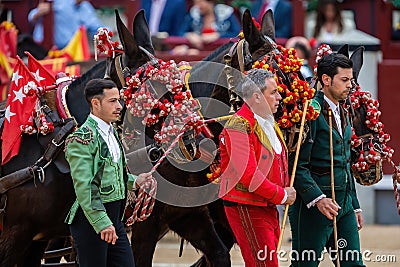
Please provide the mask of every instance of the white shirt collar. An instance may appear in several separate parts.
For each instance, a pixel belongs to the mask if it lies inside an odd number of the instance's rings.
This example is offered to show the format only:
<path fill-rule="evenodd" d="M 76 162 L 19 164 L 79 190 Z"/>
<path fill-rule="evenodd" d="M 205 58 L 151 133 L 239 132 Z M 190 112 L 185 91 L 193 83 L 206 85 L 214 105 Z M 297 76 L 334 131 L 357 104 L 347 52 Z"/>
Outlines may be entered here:
<path fill-rule="evenodd" d="M 272 115 L 268 115 L 267 118 L 264 118 L 254 113 L 254 118 L 262 125 L 266 124 L 267 123 L 271 125 L 274 125 L 274 117 Z"/>
<path fill-rule="evenodd" d="M 336 105 L 334 104 L 332 100 L 331 100 L 325 95 L 324 94 L 324 99 L 328 104 L 333 112 L 339 112 L 339 103 Z"/>
<path fill-rule="evenodd" d="M 331 109 L 333 113 L 334 118 L 336 122 L 338 132 L 342 137 L 342 132 L 341 121 L 340 112 L 339 103 L 336 105 L 328 98 L 324 95 L 324 100 L 327 102 Z"/>
<path fill-rule="evenodd" d="M 88 115 L 94 120 L 98 123 L 97 124 L 96 128 L 98 129 L 101 136 L 107 145 L 113 161 L 116 162 L 120 159 L 121 153 L 119 144 L 114 134 L 114 129 L 111 123 L 107 123 L 98 117 L 92 114 Z"/>
<path fill-rule="evenodd" d="M 262 129 L 267 136 L 275 152 L 275 153 L 280 154 L 282 151 L 282 145 L 280 140 L 279 139 L 275 130 L 274 124 L 275 124 L 274 118 L 272 115 L 268 115 L 267 118 L 263 118 L 260 116 L 254 113 L 254 117 L 261 126 Z"/>
<path fill-rule="evenodd" d="M 90 114 L 89 116 L 97 122 L 97 125 L 99 129 L 100 130 L 107 135 L 114 132 L 112 130 L 113 128 L 110 122 L 108 125 L 105 121 L 104 121 L 91 113 Z"/>

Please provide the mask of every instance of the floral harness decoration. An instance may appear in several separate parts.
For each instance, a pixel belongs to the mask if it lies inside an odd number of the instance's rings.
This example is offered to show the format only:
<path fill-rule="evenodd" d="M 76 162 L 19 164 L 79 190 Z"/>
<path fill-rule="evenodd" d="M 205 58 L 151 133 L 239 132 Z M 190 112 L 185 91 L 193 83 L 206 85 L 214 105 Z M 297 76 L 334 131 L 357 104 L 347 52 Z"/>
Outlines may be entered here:
<path fill-rule="evenodd" d="M 157 143 L 164 146 L 170 144 L 179 133 L 185 129 L 192 127 L 198 135 L 203 124 L 199 111 L 201 107 L 198 101 L 193 98 L 190 91 L 185 89 L 185 82 L 188 78 L 189 71 L 192 67 L 186 62 L 176 63 L 172 60 L 165 62 L 159 58 L 156 64 L 150 62 L 139 68 L 134 75 L 126 77 L 126 87 L 122 91 L 122 96 L 127 108 L 132 115 L 136 117 L 143 117 L 142 124 L 148 128 L 160 122 L 164 118 L 160 131 L 155 134 L 154 138 Z M 105 28 L 100 28 L 94 38 L 95 42 L 95 50 L 110 57 L 115 57 L 115 53 L 123 51 L 119 43 L 111 41 L 113 34 Z M 151 90 L 153 81 L 164 85 L 172 96 L 159 97 Z"/>
<path fill-rule="evenodd" d="M 46 135 L 54 131 L 54 126 L 53 122 L 49 122 L 46 118 L 46 114 L 48 111 L 48 105 L 42 105 L 41 100 L 46 90 L 39 87 L 34 81 L 30 81 L 24 86 L 23 90 L 24 94 L 28 96 L 32 96 L 36 94 L 39 98 L 37 101 L 35 109 L 32 112 L 32 116 L 28 120 L 26 124 L 20 125 L 20 129 L 22 133 L 28 134 L 30 135 L 34 134 L 38 132 L 42 134 L 42 135 Z"/>
<path fill-rule="evenodd" d="M 279 126 L 282 130 L 286 141 L 289 153 L 296 151 L 296 142 L 304 142 L 308 129 L 306 126 L 302 137 L 297 136 L 300 126 L 305 102 L 311 100 L 315 95 L 316 90 L 308 85 L 310 84 L 302 78 L 299 74 L 300 69 L 303 64 L 303 59 L 298 58 L 296 54 L 296 50 L 292 48 L 287 49 L 280 45 L 276 45 L 274 51 L 272 51 L 259 60 L 254 62 L 252 68 L 256 68 L 268 70 L 275 74 L 275 79 L 278 86 L 278 90 L 282 97 L 282 102 L 275 116 Z M 320 107 L 316 103 L 312 102 L 307 108 L 305 122 L 315 120 L 320 112 Z"/>
<path fill-rule="evenodd" d="M 198 135 L 203 124 L 200 114 L 197 112 L 201 107 L 198 101 L 193 98 L 189 90 L 185 90 L 184 81 L 185 70 L 188 70 L 192 67 L 186 62 L 176 63 L 172 60 L 166 62 L 159 59 L 158 64 L 154 65 L 148 63 L 144 66 L 140 67 L 134 75 L 126 78 L 127 87 L 123 92 L 123 97 L 126 104 L 127 108 L 132 115 L 138 117 L 143 117 L 142 123 L 148 128 L 156 124 L 163 118 L 168 119 L 163 121 L 160 131 L 154 135 L 155 141 L 160 144 L 166 144 L 171 143 L 176 136 L 182 131 L 182 127 L 193 127 Z M 172 98 L 165 97 L 162 99 L 157 97 L 151 91 L 152 82 L 158 82 L 165 85 L 168 91 L 172 94 Z"/>

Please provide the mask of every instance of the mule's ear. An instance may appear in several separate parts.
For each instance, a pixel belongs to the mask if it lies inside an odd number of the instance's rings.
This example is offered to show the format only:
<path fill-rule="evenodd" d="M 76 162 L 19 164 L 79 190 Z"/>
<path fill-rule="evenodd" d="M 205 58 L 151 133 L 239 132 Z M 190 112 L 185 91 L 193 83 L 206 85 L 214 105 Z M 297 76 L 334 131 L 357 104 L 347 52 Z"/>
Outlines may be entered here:
<path fill-rule="evenodd" d="M 144 11 L 142 8 L 135 16 L 133 24 L 133 34 L 134 38 L 138 44 L 144 48 L 152 54 L 154 54 L 154 49 L 152 43 L 149 29 L 148 24 L 146 20 Z"/>
<path fill-rule="evenodd" d="M 264 41 L 260 32 L 257 28 L 252 19 L 250 11 L 246 9 L 243 14 L 242 21 L 243 32 L 245 40 L 249 43 L 249 48 L 250 52 L 254 52 L 256 50 L 264 44 Z"/>
<path fill-rule="evenodd" d="M 116 17 L 116 24 L 119 36 L 119 38 L 123 46 L 125 53 L 129 56 L 130 56 L 134 57 L 137 53 L 139 49 L 137 44 L 133 37 L 133 36 L 122 21 L 120 17 L 119 13 L 117 9 L 115 9 Z"/>
<path fill-rule="evenodd" d="M 341 54 L 347 57 L 348 59 L 349 57 L 349 45 L 347 44 L 343 44 L 345 45 L 341 46 L 337 52 L 339 54 Z"/>
<path fill-rule="evenodd" d="M 273 40 L 275 41 L 275 25 L 274 20 L 273 13 L 271 9 L 268 9 L 266 13 L 263 16 L 261 26 L 261 33 L 266 36 L 267 36 Z"/>
<path fill-rule="evenodd" d="M 353 52 L 350 58 L 352 60 L 353 64 L 353 78 L 357 81 L 359 74 L 363 64 L 363 55 L 365 48 L 364 46 L 360 46 Z"/>

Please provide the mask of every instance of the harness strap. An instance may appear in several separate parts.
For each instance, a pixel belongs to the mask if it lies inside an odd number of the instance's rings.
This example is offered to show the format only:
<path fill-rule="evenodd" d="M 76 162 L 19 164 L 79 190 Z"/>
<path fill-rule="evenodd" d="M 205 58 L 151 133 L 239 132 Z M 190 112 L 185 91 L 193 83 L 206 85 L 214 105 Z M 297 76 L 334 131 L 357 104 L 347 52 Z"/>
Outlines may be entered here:
<path fill-rule="evenodd" d="M 54 126 L 60 125 L 58 124 L 62 123 L 62 122 L 59 115 L 57 111 L 55 111 L 51 110 L 47 103 L 46 99 L 45 99 L 43 94 L 40 94 L 38 98 L 39 98 L 40 104 L 40 111 L 43 112 L 47 119 L 50 119 Z"/>
<path fill-rule="evenodd" d="M 123 88 L 124 87 L 126 86 L 126 81 L 125 81 L 123 73 L 121 59 L 122 61 L 122 55 L 119 55 L 115 57 L 114 61 L 118 77 Z"/>
<path fill-rule="evenodd" d="M 44 159 L 49 162 L 52 161 L 60 150 L 62 144 L 66 138 L 68 134 L 72 132 L 73 130 L 77 125 L 76 121 L 72 118 L 68 118 L 70 119 L 64 120 L 68 122 L 59 130 L 57 134 L 48 145 L 47 149 L 46 150 L 43 155 Z"/>
<path fill-rule="evenodd" d="M 244 61 L 244 53 L 243 48 L 244 50 L 244 45 L 245 39 L 241 39 L 238 43 L 237 48 L 238 58 L 240 69 L 240 70 L 243 74 L 245 70 Z"/>
<path fill-rule="evenodd" d="M 35 172 L 39 171 L 44 172 L 44 170 L 49 164 L 60 150 L 62 148 L 61 145 L 64 141 L 67 135 L 73 130 L 76 125 L 75 119 L 70 119 L 60 130 L 57 134 L 52 140 L 48 146 L 43 156 L 32 166 L 27 167 L 14 172 L 0 178 L 0 195 L 4 194 L 9 190 L 18 186 L 30 180 L 35 176 Z M 47 161 L 43 167 L 39 167 L 38 163 L 39 163 L 43 160 Z M 44 179 L 44 177 L 41 178 Z"/>
<path fill-rule="evenodd" d="M 0 178 L 0 195 L 4 194 L 5 193 L 9 190 L 18 186 L 24 183 L 33 178 L 35 170 L 36 172 L 38 168 L 37 166 L 32 166 L 34 167 L 27 167 L 23 169 L 19 170 Z"/>
<path fill-rule="evenodd" d="M 227 55 L 231 57 L 229 58 L 232 58 L 234 54 L 237 49 L 238 43 L 240 42 L 235 42 L 230 49 L 228 54 Z"/>

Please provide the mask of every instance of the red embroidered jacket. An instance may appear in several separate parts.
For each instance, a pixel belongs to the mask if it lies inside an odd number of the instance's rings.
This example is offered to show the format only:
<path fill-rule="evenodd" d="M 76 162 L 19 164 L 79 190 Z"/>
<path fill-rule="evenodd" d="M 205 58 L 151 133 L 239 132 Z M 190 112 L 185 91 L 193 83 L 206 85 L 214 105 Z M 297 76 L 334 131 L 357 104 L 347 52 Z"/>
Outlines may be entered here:
<path fill-rule="evenodd" d="M 219 196 L 223 199 L 238 203 L 262 206 L 280 204 L 283 199 L 285 194 L 284 189 L 289 183 L 286 147 L 281 133 L 276 123 L 275 129 L 280 140 L 284 148 L 280 154 L 276 154 L 272 147 L 268 138 L 255 118 L 254 114 L 245 103 L 240 110 L 225 124 L 225 127 L 220 136 L 220 144 L 221 166 L 222 173 Z"/>

